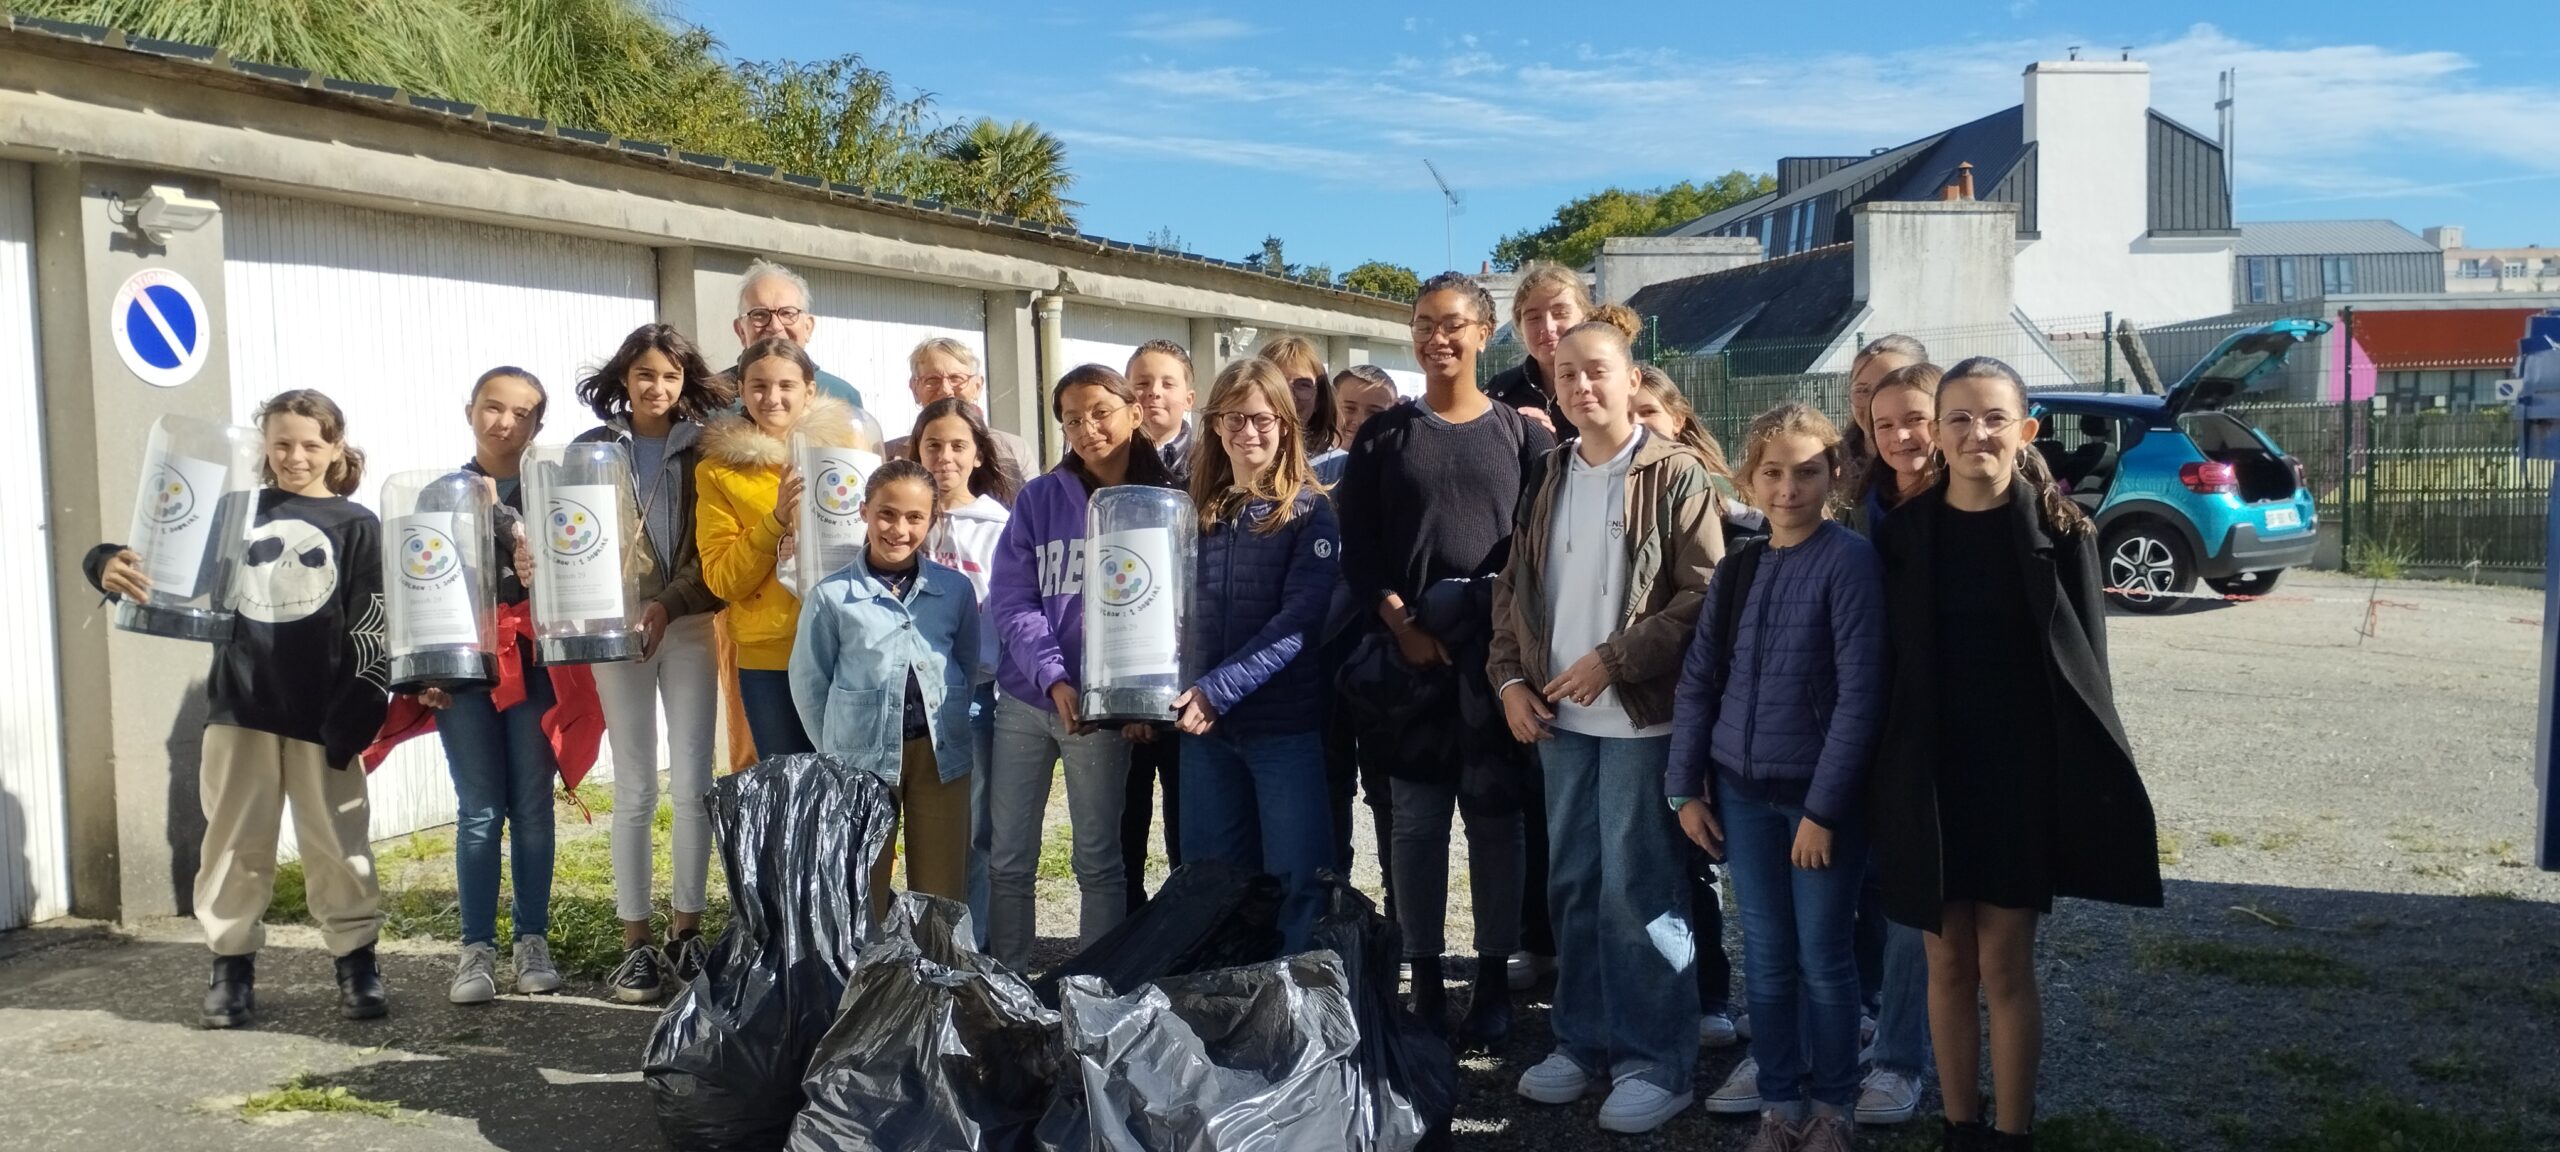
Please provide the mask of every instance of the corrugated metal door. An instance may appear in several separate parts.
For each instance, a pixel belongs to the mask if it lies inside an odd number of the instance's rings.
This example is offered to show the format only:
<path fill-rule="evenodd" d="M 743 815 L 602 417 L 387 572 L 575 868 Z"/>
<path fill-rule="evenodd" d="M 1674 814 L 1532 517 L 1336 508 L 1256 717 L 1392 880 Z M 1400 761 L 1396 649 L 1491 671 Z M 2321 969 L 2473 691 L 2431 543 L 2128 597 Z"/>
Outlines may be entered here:
<path fill-rule="evenodd" d="M 984 294 L 977 290 L 912 281 L 797 268 L 810 283 L 811 309 L 820 318 L 807 350 L 822 369 L 851 382 L 888 439 L 908 435 L 918 410 L 908 387 L 908 357 L 918 343 L 932 337 L 948 337 L 969 346 L 983 365 L 986 353 Z"/>
<path fill-rule="evenodd" d="M 66 914 L 70 899 L 54 616 L 48 532 L 41 387 L 36 356 L 32 202 L 29 168 L 0 161 L 0 407 L 33 417 L 0 422 L 0 602 L 11 606 L 0 614 L 0 930 Z"/>
<path fill-rule="evenodd" d="M 1098 363 L 1122 372 L 1138 346 L 1150 340 L 1163 339 L 1187 346 L 1189 335 L 1188 320 L 1178 316 L 1084 304 L 1070 300 L 1062 314 L 1062 352 L 1065 363 L 1050 373 L 1053 378 L 1043 385 L 1052 385 L 1065 370 L 1086 363 Z M 1192 350 L 1196 365 L 1205 358 L 1201 350 Z M 1204 393 L 1209 381 L 1201 378 L 1194 382 Z M 1205 403 L 1205 393 L 1198 398 Z"/>
<path fill-rule="evenodd" d="M 1408 397 L 1419 397 L 1424 391 L 1424 378 L 1411 347 L 1404 345 L 1371 345 L 1367 362 L 1385 370 L 1396 382 L 1399 394 Z"/>
<path fill-rule="evenodd" d="M 370 505 L 382 478 L 400 471 L 457 466 L 473 453 L 465 412 L 470 386 L 482 371 L 501 365 L 524 367 L 543 381 L 551 398 L 543 442 L 563 441 L 597 424 L 573 396 L 578 376 L 608 358 L 631 329 L 656 319 L 654 257 L 646 248 L 559 235 L 236 192 L 226 202 L 227 288 L 234 410 L 245 423 L 265 396 L 290 388 L 316 387 L 347 411 L 350 439 L 367 453 L 365 484 L 356 497 Z M 378 839 L 453 821 L 456 801 L 437 743 L 426 738 L 406 745 L 372 777 L 373 833 Z"/>

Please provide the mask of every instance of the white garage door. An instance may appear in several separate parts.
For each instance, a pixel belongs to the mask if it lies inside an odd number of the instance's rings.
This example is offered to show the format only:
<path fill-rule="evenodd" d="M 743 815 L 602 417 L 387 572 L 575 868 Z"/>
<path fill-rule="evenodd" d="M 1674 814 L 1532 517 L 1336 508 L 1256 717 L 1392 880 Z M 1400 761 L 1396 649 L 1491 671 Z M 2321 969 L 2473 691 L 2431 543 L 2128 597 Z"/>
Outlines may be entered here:
<path fill-rule="evenodd" d="M 1084 304 L 1070 300 L 1063 311 L 1061 348 L 1064 363 L 1050 373 L 1054 377 L 1084 363 L 1098 363 L 1123 372 L 1139 344 L 1160 339 L 1187 346 L 1190 337 L 1187 319 L 1178 316 Z M 1192 349 L 1195 365 L 1205 358 L 1200 351 Z M 1204 390 L 1208 380 L 1195 381 Z M 1054 385 L 1055 379 L 1043 383 Z"/>
<path fill-rule="evenodd" d="M 1367 362 L 1383 369 L 1395 380 L 1400 394 L 1409 397 L 1419 397 L 1424 389 L 1424 379 L 1410 345 L 1372 345 L 1369 350 Z"/>
<path fill-rule="evenodd" d="M 51 587 L 41 393 L 35 346 L 32 205 L 29 168 L 0 161 L 0 406 L 32 417 L 0 422 L 0 602 L 12 606 L 0 615 L 0 930 L 66 914 L 70 895 L 63 793 L 53 592 Z"/>
<path fill-rule="evenodd" d="M 371 506 L 382 478 L 406 470 L 454 468 L 472 456 L 473 443 L 464 414 L 470 386 L 481 372 L 501 364 L 522 367 L 542 379 L 551 397 L 543 441 L 564 441 L 597 423 L 573 396 L 579 374 L 608 358 L 631 329 L 656 320 L 654 257 L 645 247 L 236 192 L 225 203 L 226 271 L 234 411 L 245 423 L 265 396 L 291 388 L 316 386 L 347 412 L 350 440 L 367 453 L 365 484 L 356 497 Z M 453 821 L 455 799 L 436 741 L 425 738 L 405 745 L 372 779 L 376 839 Z"/>
<path fill-rule="evenodd" d="M 979 290 L 806 268 L 797 269 L 810 283 L 811 308 L 820 318 L 807 350 L 822 369 L 852 383 L 889 440 L 909 433 L 918 410 L 908 389 L 908 357 L 917 344 L 934 336 L 955 339 L 970 347 L 983 365 L 986 356 L 984 295 Z"/>

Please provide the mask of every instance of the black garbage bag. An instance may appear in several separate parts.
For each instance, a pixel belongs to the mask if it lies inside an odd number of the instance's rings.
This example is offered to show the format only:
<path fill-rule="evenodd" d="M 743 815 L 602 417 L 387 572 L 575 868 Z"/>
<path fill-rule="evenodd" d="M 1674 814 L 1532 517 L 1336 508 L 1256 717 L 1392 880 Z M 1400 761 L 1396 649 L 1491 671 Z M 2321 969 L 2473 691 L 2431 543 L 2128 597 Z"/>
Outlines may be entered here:
<path fill-rule="evenodd" d="M 1358 1061 L 1364 1081 L 1358 1141 L 1352 1147 L 1391 1152 L 1447 1147 L 1457 1090 L 1456 1066 L 1451 1046 L 1405 1006 L 1398 994 L 1401 933 L 1357 888 L 1327 876 L 1323 909 L 1311 934 L 1311 947 L 1334 952 L 1347 975 L 1360 1035 Z"/>
<path fill-rule="evenodd" d="M 1041 1004 L 1022 979 L 970 947 L 973 937 L 965 905 L 917 893 L 902 893 L 883 927 L 883 941 L 863 950 L 832 1027 L 820 1042 L 802 1081 L 808 1102 L 791 1129 L 790 1152 L 1034 1152 L 1036 1128 L 1053 1101 L 1064 1057 L 1058 1013 Z"/>
<path fill-rule="evenodd" d="M 1124 1152 L 1336 1152 L 1373 1147 L 1363 1139 L 1365 1084 L 1357 1058 L 1360 1040 L 1345 972 L 1333 953 L 1318 951 L 1249 967 L 1221 969 L 1161 980 L 1119 997 L 1099 977 L 1074 975 L 1062 983 L 1062 1017 L 1081 1088 L 1091 1147 Z"/>
<path fill-rule="evenodd" d="M 698 975 L 670 1003 L 653 1031 L 643 1062 L 663 1136 L 678 1152 L 741 1152 L 781 1148 L 804 1101 L 800 1081 L 813 1047 L 826 1030 L 867 935 L 870 867 L 890 835 L 893 813 L 891 794 L 877 776 L 825 755 L 777 756 L 716 782 L 707 801 L 727 880 L 732 918 Z"/>
<path fill-rule="evenodd" d="M 1128 991 L 1163 977 L 1269 961 L 1279 957 L 1283 942 L 1278 925 L 1282 895 L 1278 880 L 1215 858 L 1188 863 L 1174 871 L 1148 903 L 1096 942 L 1042 977 L 1033 987 L 1044 1004 L 1059 1005 L 1059 982 L 1070 975 L 1098 976 L 1114 991 Z"/>

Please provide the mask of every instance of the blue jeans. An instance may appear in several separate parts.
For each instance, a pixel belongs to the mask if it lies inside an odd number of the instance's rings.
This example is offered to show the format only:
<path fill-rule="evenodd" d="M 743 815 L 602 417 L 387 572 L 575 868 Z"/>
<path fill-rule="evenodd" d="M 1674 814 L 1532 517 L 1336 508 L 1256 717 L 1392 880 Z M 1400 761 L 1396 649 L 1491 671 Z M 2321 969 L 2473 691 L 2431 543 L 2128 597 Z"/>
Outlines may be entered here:
<path fill-rule="evenodd" d="M 554 865 L 554 789 L 558 769 L 551 745 L 539 722 L 555 700 L 548 674 L 539 668 L 527 668 L 527 699 L 501 713 L 486 690 L 453 693 L 450 705 L 436 715 L 436 728 L 459 800 L 455 852 L 462 944 L 495 944 L 497 937 L 496 912 L 501 875 L 501 838 L 510 843 L 512 867 L 512 935 L 546 935 Z"/>
<path fill-rule="evenodd" d="M 1820 871 L 1794 868 L 1790 855 L 1803 807 L 1752 800 L 1719 771 L 1715 786 L 1743 927 L 1746 995 L 1754 1029 L 1750 1052 L 1759 1065 L 1759 1086 L 1764 1104 L 1785 1107 L 1807 1098 L 1844 1111 L 1853 1107 L 1860 1089 L 1859 1056 L 1860 989 L 1853 943 L 1854 912 L 1865 867 L 1866 843 L 1862 828 L 1835 829 L 1831 866 Z"/>
<path fill-rule="evenodd" d="M 1558 730 L 1535 747 L 1542 766 L 1549 855 L 1547 882 L 1557 952 L 1556 985 L 1551 1023 L 1560 1051 L 1585 1070 L 1617 1080 L 1634 1077 L 1674 1094 L 1690 1091 L 1698 1045 L 1695 947 L 1687 914 L 1689 845 L 1662 799 L 1661 781 L 1670 738 L 1605 738 Z"/>
<path fill-rule="evenodd" d="M 982 952 L 987 948 L 990 886 L 988 869 L 993 827 L 987 792 L 995 726 L 995 685 L 991 682 L 976 686 L 972 696 L 970 721 L 975 757 L 970 786 L 972 829 L 967 868 L 967 899 L 974 930 L 976 948 Z"/>
<path fill-rule="evenodd" d="M 811 753 L 815 750 L 802 725 L 791 690 L 787 670 L 738 669 L 739 692 L 758 761 L 780 755 Z"/>
<path fill-rule="evenodd" d="M 1331 815 L 1321 732 L 1271 735 L 1182 735 L 1180 751 L 1182 852 L 1186 861 L 1217 857 L 1280 877 L 1284 891 L 1281 921 L 1285 953 L 1304 952 L 1322 901 L 1317 874 L 1334 866 Z"/>

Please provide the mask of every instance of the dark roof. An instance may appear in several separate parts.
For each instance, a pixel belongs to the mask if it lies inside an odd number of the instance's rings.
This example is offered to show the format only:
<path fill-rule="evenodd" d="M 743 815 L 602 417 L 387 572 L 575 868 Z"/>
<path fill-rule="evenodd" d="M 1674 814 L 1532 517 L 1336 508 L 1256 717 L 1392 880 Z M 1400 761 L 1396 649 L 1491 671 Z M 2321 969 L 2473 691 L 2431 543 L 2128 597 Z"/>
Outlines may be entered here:
<path fill-rule="evenodd" d="M 1273 273 L 1239 262 L 1118 241 L 1080 232 L 1072 225 L 1046 225 L 984 210 L 951 207 L 943 203 L 779 170 L 768 164 L 676 149 L 664 143 L 617 138 L 608 133 L 514 115 L 387 86 L 318 75 L 308 70 L 237 60 L 213 47 L 129 35 L 120 29 L 13 14 L 0 21 L 0 44 L 15 36 L 33 37 L 26 47 L 40 50 L 45 41 L 115 50 L 136 58 L 189 64 L 233 85 L 295 90 L 301 99 L 359 110 L 426 112 L 450 121 L 453 126 L 576 148 L 595 158 L 643 163 L 700 177 L 748 179 L 869 209 L 976 227 L 986 231 L 1029 236 L 1090 251 L 1107 250 L 1183 263 L 1204 264 L 1364 300 L 1405 301 Z"/>
<path fill-rule="evenodd" d="M 1626 302 L 1638 314 L 1655 318 L 1660 341 L 1687 352 L 1748 351 L 1751 363 L 1734 369 L 1737 375 L 1791 374 L 1804 371 L 1838 335 L 1853 313 L 1854 262 L 1851 245 L 1836 245 L 1739 268 L 1646 286 Z"/>

